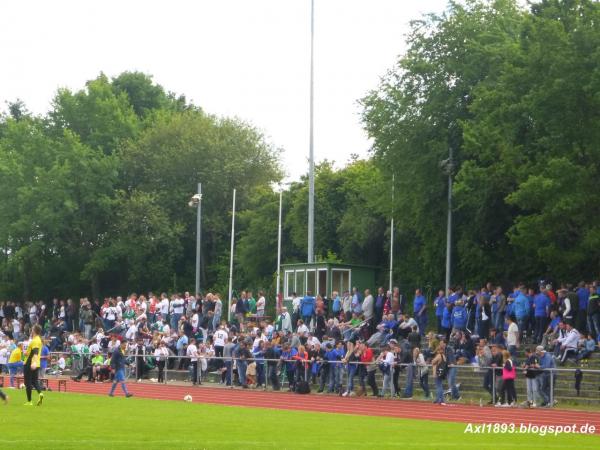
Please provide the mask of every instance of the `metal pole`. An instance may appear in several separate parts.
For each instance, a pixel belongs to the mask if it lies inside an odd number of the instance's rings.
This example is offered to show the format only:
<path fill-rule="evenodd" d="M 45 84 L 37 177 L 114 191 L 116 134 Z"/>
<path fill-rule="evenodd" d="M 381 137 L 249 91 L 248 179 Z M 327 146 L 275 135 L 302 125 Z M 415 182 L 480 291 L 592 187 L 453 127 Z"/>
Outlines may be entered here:
<path fill-rule="evenodd" d="M 308 250 L 307 248 L 308 263 L 314 263 L 314 142 L 313 133 L 314 111 L 314 0 L 311 0 L 311 29 L 310 52 L 310 120 L 309 143 L 309 191 L 308 214 Z"/>
<path fill-rule="evenodd" d="M 394 206 L 395 184 L 395 174 L 393 174 L 392 179 L 392 209 L 390 231 L 390 258 L 389 281 L 389 291 L 392 292 L 393 286 L 393 269 L 394 247 Z"/>
<path fill-rule="evenodd" d="M 451 281 L 451 253 L 452 231 L 452 183 L 453 161 L 453 155 L 452 146 L 449 146 L 448 175 L 448 200 L 447 223 L 447 234 L 446 257 L 446 267 L 445 288 L 447 294 L 449 292 Z"/>
<path fill-rule="evenodd" d="M 492 377 L 492 401 L 495 406 L 496 402 L 496 371 L 494 368 L 492 371 L 493 376 Z"/>
<path fill-rule="evenodd" d="M 281 254 L 282 232 L 282 197 L 283 191 L 281 188 L 279 199 L 279 208 L 278 231 L 278 243 L 277 266 L 276 290 L 276 296 L 277 300 L 280 292 L 280 276 Z"/>
<path fill-rule="evenodd" d="M 200 293 L 200 275 L 201 253 L 201 202 L 202 204 L 201 195 L 202 197 L 201 183 L 198 183 L 198 194 L 200 198 L 197 205 L 197 214 L 196 247 L 196 270 L 195 291 L 195 295 L 197 299 Z"/>
<path fill-rule="evenodd" d="M 554 405 L 554 371 L 551 367 L 550 372 L 550 405 L 548 406 L 553 407 Z"/>
<path fill-rule="evenodd" d="M 236 197 L 236 189 L 233 189 L 233 194 L 232 217 L 231 232 L 230 255 L 230 264 L 229 283 L 228 306 L 228 313 L 227 311 L 228 323 L 231 319 L 231 306 L 233 283 L 232 285 L 233 275 L 233 261 L 234 253 L 235 219 Z"/>

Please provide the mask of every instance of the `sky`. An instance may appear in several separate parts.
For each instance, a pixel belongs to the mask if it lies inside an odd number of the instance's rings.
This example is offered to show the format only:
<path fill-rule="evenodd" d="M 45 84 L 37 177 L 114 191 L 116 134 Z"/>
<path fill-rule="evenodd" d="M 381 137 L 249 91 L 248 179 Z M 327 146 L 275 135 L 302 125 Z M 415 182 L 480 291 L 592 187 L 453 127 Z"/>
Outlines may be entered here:
<path fill-rule="evenodd" d="M 47 112 L 57 88 L 82 89 L 87 81 L 103 73 L 113 77 L 124 71 L 141 71 L 150 75 L 167 90 L 184 95 L 207 112 L 221 116 L 234 116 L 258 128 L 275 147 L 282 149 L 282 164 L 289 180 L 296 180 L 308 170 L 309 132 L 310 0 L 51 0 L 21 0 L 0 2 L 0 109 L 5 109 L 7 101 L 23 100 L 30 111 L 40 115 Z M 367 156 L 371 144 L 361 126 L 359 99 L 378 86 L 380 79 L 406 49 L 405 40 L 410 21 L 430 12 L 443 12 L 447 0 L 315 0 L 315 36 L 314 149 L 316 163 L 328 159 L 341 168 L 353 154 Z"/>

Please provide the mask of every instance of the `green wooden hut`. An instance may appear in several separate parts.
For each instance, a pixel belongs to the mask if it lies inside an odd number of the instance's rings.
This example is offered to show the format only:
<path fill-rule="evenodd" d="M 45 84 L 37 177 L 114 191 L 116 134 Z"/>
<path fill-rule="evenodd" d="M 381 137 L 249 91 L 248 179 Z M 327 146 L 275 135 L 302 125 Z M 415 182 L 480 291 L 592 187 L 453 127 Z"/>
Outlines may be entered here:
<path fill-rule="evenodd" d="M 346 291 L 351 291 L 352 287 L 356 287 L 362 292 L 368 288 L 372 293 L 376 292 L 376 284 L 377 268 L 372 266 L 324 262 L 304 263 L 285 264 L 281 266 L 283 285 L 284 302 L 289 308 L 294 291 L 299 297 L 303 297 L 309 289 L 315 295 L 319 295 L 330 300 L 332 291 L 337 291 L 341 296 Z"/>

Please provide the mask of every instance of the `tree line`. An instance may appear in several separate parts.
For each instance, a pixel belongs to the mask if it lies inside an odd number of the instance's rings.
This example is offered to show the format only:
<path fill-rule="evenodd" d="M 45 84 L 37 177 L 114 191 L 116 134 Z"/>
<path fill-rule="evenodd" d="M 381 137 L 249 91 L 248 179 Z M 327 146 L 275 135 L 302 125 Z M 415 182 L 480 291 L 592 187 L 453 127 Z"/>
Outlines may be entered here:
<path fill-rule="evenodd" d="M 374 90 L 361 99 L 363 124 L 374 145 L 369 159 L 350 158 L 340 170 L 327 160 L 316 168 L 315 253 L 318 259 L 388 267 L 391 215 L 395 216 L 395 278 L 404 292 L 420 287 L 443 285 L 447 203 L 447 175 L 442 166 L 451 147 L 454 155 L 454 193 L 453 282 L 474 287 L 490 279 L 500 283 L 548 278 L 570 281 L 598 277 L 600 230 L 596 215 L 600 192 L 597 186 L 600 151 L 600 6 L 592 0 L 548 0 L 533 2 L 525 9 L 513 0 L 469 0 L 449 3 L 444 13 L 412 21 L 406 51 Z M 196 211 L 186 206 L 199 181 L 203 185 L 202 287 L 227 292 L 232 189 L 238 189 L 234 287 L 274 291 L 277 249 L 278 187 L 284 173 L 279 150 L 253 126 L 237 119 L 213 116 L 184 97 L 165 90 L 144 73 L 125 72 L 111 79 L 102 73 L 79 90 L 58 89 L 48 114 L 33 115 L 20 100 L 9 104 L 0 121 L 0 297 L 38 299 L 83 295 L 97 296 L 133 291 L 190 290 L 194 284 Z M 306 260 L 308 181 L 303 176 L 283 192 L 283 262 Z M 386 270 L 380 271 L 379 282 L 386 284 Z"/>

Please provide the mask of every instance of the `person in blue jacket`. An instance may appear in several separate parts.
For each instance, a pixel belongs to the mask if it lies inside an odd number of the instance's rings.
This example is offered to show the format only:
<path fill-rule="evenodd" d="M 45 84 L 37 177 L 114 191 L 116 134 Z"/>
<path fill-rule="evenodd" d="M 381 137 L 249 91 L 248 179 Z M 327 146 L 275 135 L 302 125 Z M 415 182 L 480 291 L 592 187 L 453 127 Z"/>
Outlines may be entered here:
<path fill-rule="evenodd" d="M 514 313 L 516 317 L 519 330 L 519 341 L 523 343 L 524 333 L 527 328 L 527 324 L 529 315 L 529 303 L 524 291 L 524 287 L 520 285 L 519 289 L 515 290 L 516 297 L 514 303 Z"/>
<path fill-rule="evenodd" d="M 419 332 L 422 338 L 425 334 L 428 320 L 427 313 L 427 305 L 426 298 L 422 294 L 421 289 L 416 289 L 415 294 L 413 305 L 413 311 L 414 317 L 419 327 Z"/>
<path fill-rule="evenodd" d="M 466 328 L 468 316 L 467 318 L 467 312 L 464 306 L 464 302 L 461 300 L 457 300 L 454 308 L 452 314 L 452 323 L 453 329 L 458 330 L 464 331 Z"/>
<path fill-rule="evenodd" d="M 295 370 L 296 366 L 293 357 L 297 355 L 298 351 L 295 347 L 291 347 L 288 343 L 284 344 L 280 359 L 285 365 L 286 374 L 288 381 L 288 389 L 291 393 L 295 391 Z"/>
<path fill-rule="evenodd" d="M 434 301 L 435 312 L 437 321 L 437 334 L 443 334 L 442 325 L 442 320 L 444 313 L 445 308 L 446 310 L 446 298 L 443 290 L 439 290 L 438 295 Z"/>
<path fill-rule="evenodd" d="M 312 292 L 309 290 L 306 294 L 301 301 L 300 308 L 301 313 L 303 321 L 308 327 L 315 312 L 315 305 L 316 301 L 314 296 L 312 296 Z"/>
<path fill-rule="evenodd" d="M 329 343 L 325 355 L 325 359 L 329 367 L 328 393 L 336 392 L 341 393 L 342 389 L 342 384 L 341 380 L 342 370 L 341 360 L 345 355 L 344 347 L 342 342 L 338 341 L 334 349 Z"/>
<path fill-rule="evenodd" d="M 442 327 L 442 331 L 448 341 L 452 328 L 452 323 L 454 303 L 449 302 L 446 306 L 443 312 L 442 321 L 441 323 Z"/>
<path fill-rule="evenodd" d="M 542 287 L 540 292 L 534 297 L 534 308 L 535 330 L 535 336 L 534 338 L 536 343 L 540 343 L 542 339 L 544 333 L 546 329 L 546 325 L 547 319 L 549 315 L 550 304 L 550 300 L 544 291 L 546 291 L 545 287 Z"/>

